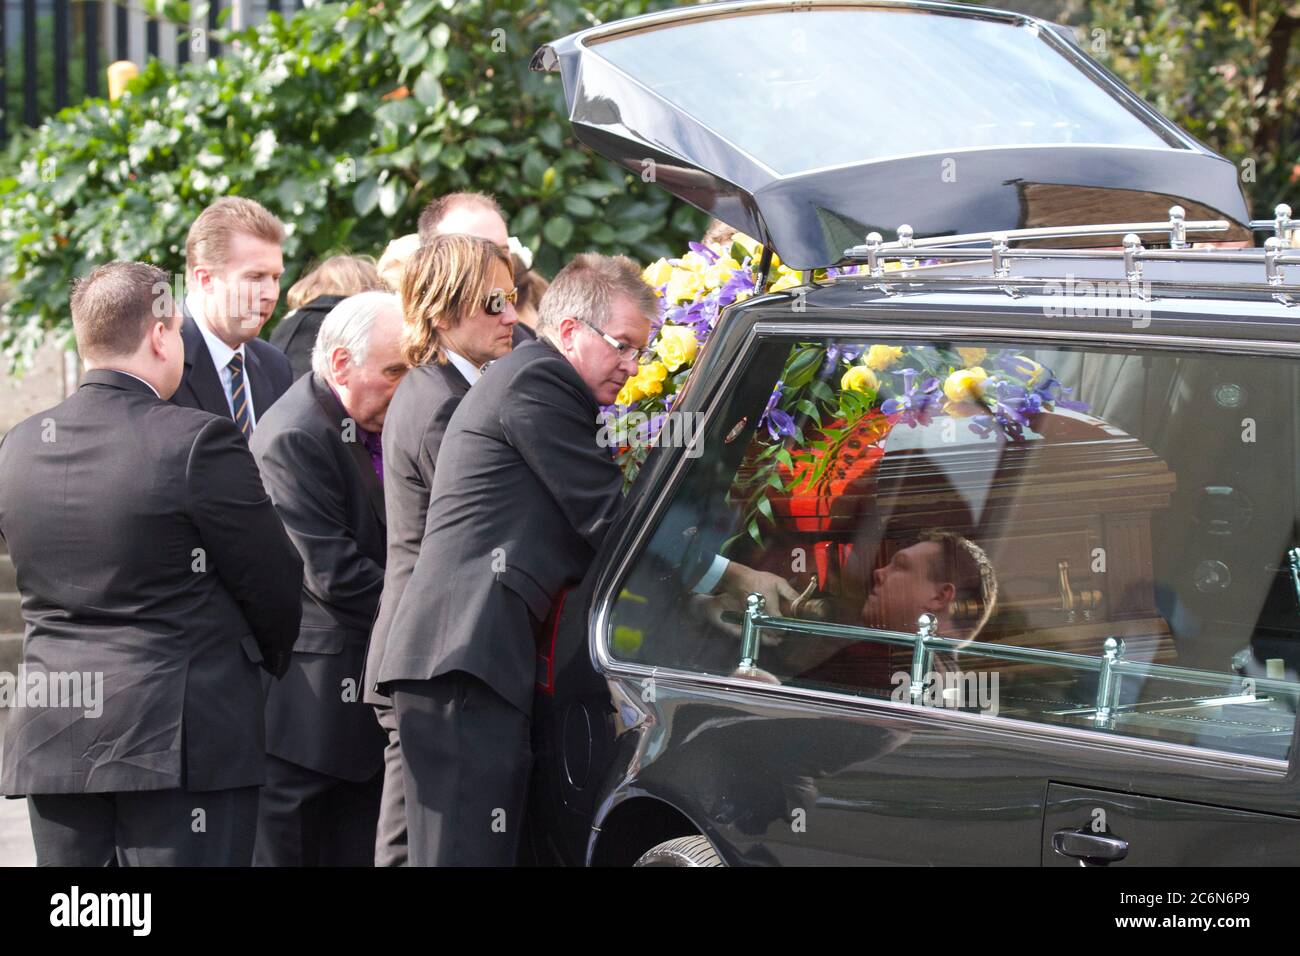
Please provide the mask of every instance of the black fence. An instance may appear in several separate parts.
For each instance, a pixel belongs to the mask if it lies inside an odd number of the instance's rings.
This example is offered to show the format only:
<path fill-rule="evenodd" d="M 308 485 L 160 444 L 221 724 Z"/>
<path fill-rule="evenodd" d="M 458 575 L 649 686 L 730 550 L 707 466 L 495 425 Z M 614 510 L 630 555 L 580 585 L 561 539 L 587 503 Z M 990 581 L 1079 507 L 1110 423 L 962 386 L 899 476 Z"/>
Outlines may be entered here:
<path fill-rule="evenodd" d="M 232 26 L 232 16 L 243 25 L 260 21 L 270 10 L 288 15 L 302 6 L 302 0 L 210 0 L 204 16 L 201 0 L 191 3 L 196 15 L 188 26 L 151 18 L 135 1 L 124 3 L 99 0 L 0 0 L 0 141 L 5 146 L 21 126 L 34 127 L 59 110 L 86 97 L 107 96 L 106 66 L 118 60 L 131 60 L 141 66 L 152 57 L 174 64 L 221 55 L 221 46 L 207 31 Z"/>

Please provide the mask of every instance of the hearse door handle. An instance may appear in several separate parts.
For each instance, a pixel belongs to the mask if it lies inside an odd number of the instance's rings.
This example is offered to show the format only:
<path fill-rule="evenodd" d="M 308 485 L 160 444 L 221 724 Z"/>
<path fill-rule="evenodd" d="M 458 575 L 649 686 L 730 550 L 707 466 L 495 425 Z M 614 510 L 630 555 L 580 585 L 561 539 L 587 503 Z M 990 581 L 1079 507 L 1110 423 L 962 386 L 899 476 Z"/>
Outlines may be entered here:
<path fill-rule="evenodd" d="M 1128 855 L 1128 842 L 1112 835 L 1081 830 L 1064 829 L 1056 832 L 1052 839 L 1053 849 L 1059 854 L 1080 860 L 1081 865 L 1105 865 L 1122 860 Z"/>

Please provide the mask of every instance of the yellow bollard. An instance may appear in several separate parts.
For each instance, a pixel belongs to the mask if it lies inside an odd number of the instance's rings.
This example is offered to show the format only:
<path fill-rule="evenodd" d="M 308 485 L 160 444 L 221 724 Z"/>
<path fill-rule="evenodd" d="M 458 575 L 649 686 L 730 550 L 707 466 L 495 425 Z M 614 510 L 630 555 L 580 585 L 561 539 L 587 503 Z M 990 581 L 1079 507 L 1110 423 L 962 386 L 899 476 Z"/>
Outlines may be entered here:
<path fill-rule="evenodd" d="M 127 83 L 139 74 L 139 68 L 134 62 L 127 60 L 121 60 L 113 63 L 107 68 L 109 99 L 113 101 L 119 98 L 124 90 Z"/>

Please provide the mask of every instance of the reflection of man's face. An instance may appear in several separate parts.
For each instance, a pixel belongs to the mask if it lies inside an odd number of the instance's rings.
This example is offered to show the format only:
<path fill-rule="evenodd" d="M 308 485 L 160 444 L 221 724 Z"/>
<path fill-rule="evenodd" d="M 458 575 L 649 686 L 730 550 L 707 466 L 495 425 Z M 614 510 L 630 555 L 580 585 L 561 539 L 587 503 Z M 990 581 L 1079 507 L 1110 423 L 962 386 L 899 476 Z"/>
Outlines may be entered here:
<path fill-rule="evenodd" d="M 890 562 L 872 572 L 872 589 L 859 614 L 865 626 L 885 630 L 915 632 L 919 615 L 928 611 L 945 621 L 948 616 L 948 606 L 956 591 L 951 582 L 937 582 L 932 577 L 932 567 L 942 566 L 943 552 L 940 542 L 925 541 L 897 551 Z"/>

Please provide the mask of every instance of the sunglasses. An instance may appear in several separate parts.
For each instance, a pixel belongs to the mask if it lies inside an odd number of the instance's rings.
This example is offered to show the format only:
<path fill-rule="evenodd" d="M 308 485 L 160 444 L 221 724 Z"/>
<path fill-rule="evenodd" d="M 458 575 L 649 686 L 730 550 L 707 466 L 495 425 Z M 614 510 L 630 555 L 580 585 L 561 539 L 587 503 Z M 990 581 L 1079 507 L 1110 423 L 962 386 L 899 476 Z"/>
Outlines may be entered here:
<path fill-rule="evenodd" d="M 487 296 L 485 302 L 485 311 L 491 315 L 499 315 L 505 312 L 506 303 L 517 304 L 519 289 L 516 287 L 507 292 L 501 289 L 494 289 Z"/>

